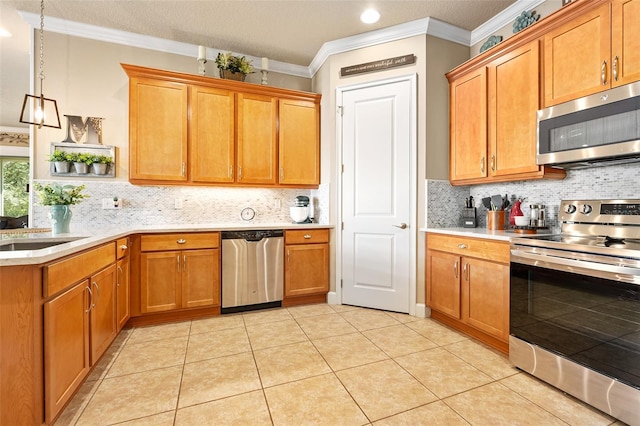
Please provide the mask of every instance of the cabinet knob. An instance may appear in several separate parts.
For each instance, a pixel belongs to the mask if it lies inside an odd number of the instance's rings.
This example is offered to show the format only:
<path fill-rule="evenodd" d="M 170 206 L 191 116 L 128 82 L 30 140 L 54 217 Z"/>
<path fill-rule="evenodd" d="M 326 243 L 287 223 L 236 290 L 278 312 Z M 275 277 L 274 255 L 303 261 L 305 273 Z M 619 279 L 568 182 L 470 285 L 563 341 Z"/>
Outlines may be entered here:
<path fill-rule="evenodd" d="M 124 244 L 120 246 L 120 249 L 123 250 L 123 251 L 128 249 L 128 246 L 125 244 Z"/>
<path fill-rule="evenodd" d="M 179 244 L 184 244 L 186 243 L 186 239 L 178 239 L 177 242 Z"/>

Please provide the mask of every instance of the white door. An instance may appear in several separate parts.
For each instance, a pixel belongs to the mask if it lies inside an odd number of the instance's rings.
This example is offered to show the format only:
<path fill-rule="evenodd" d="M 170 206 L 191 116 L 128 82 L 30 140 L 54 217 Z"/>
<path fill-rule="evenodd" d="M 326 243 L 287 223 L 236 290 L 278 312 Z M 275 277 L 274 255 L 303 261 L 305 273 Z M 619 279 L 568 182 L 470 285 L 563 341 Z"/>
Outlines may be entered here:
<path fill-rule="evenodd" d="M 341 198 L 342 210 L 342 303 L 400 312 L 410 312 L 411 300 L 415 301 L 415 255 L 415 187 L 416 183 L 415 152 L 416 117 L 415 106 L 415 76 L 412 76 L 342 91 L 342 155 L 343 169 Z"/>

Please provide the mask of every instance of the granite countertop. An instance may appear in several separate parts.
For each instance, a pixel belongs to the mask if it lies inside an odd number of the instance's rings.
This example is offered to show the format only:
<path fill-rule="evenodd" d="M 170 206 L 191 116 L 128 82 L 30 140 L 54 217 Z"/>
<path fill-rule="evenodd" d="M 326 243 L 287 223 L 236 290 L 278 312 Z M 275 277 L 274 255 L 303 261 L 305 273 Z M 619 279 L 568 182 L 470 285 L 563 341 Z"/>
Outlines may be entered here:
<path fill-rule="evenodd" d="M 0 251 L 0 266 L 29 265 L 46 263 L 71 254 L 97 246 L 104 243 L 135 234 L 183 232 L 209 232 L 231 230 L 246 230 L 287 229 L 285 230 L 306 229 L 333 228 L 333 225 L 319 224 L 299 224 L 285 223 L 263 224 L 251 223 L 245 224 L 232 223 L 230 224 L 195 224 L 128 227 L 105 228 L 80 231 L 64 234 L 53 235 L 49 232 L 30 232 L 29 228 L 22 233 L 12 233 L 0 234 L 0 245 L 22 242 L 45 242 L 65 241 L 64 243 L 41 249 L 33 250 Z"/>
<path fill-rule="evenodd" d="M 509 241 L 513 238 L 531 237 L 542 234 L 549 234 L 549 229 L 541 230 L 536 234 L 526 234 L 516 233 L 513 229 L 501 230 L 489 230 L 485 228 L 475 228 L 453 227 L 451 228 L 421 228 L 420 232 L 436 233 L 469 237 L 491 239 L 503 241 Z"/>

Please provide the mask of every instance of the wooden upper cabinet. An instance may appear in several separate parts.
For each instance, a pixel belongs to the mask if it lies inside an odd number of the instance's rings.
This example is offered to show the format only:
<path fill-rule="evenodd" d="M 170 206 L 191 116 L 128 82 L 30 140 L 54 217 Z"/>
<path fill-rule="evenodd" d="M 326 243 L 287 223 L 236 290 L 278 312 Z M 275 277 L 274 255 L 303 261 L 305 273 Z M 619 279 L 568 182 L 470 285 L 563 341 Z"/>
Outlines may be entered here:
<path fill-rule="evenodd" d="M 234 181 L 235 142 L 234 137 L 235 115 L 235 94 L 231 91 L 198 86 L 190 86 L 191 119 L 189 125 L 191 145 L 190 150 L 190 177 L 193 182 L 212 182 L 221 183 Z"/>
<path fill-rule="evenodd" d="M 489 172 L 491 176 L 501 176 L 537 172 L 540 167 L 536 163 L 536 143 L 537 139 L 536 112 L 539 108 L 539 42 L 535 41 L 502 56 L 488 66 L 489 82 L 488 86 L 489 100 Z"/>
<path fill-rule="evenodd" d="M 612 27 L 611 40 L 612 50 L 611 54 L 613 67 L 612 72 L 612 85 L 616 86 L 638 81 L 640 81 L 640 0 L 613 0 L 612 5 Z"/>
<path fill-rule="evenodd" d="M 187 121 L 188 115 L 187 106 L 188 90 L 185 84 L 145 78 L 134 77 L 130 79 L 129 113 L 129 135 L 130 153 L 129 176 L 131 181 L 149 180 L 162 181 L 185 182 L 187 178 L 186 172 L 187 150 Z"/>
<path fill-rule="evenodd" d="M 279 105 L 279 184 L 287 184 L 318 185 L 320 180 L 320 166 L 319 133 L 320 114 L 319 105 L 312 102 L 289 100 L 281 99 Z"/>
<path fill-rule="evenodd" d="M 450 83 L 450 181 L 456 181 L 487 177 L 487 71 L 484 66 L 474 71 L 464 75 Z"/>
<path fill-rule="evenodd" d="M 275 185 L 277 181 L 276 168 L 277 160 L 277 98 L 259 95 L 237 93 L 237 141 L 236 182 L 242 184 L 270 184 Z"/>

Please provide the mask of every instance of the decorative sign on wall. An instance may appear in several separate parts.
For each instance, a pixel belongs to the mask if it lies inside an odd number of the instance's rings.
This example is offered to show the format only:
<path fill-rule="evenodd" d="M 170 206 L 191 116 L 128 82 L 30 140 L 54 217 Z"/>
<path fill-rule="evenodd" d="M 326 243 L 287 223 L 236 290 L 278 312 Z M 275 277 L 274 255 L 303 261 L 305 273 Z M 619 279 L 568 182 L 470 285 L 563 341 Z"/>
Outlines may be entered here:
<path fill-rule="evenodd" d="M 414 64 L 416 61 L 416 55 L 410 54 L 371 62 L 344 67 L 340 71 L 340 76 L 345 77 L 364 73 L 381 71 L 393 68 Z"/>
<path fill-rule="evenodd" d="M 67 119 L 67 138 L 61 142 L 68 143 L 102 144 L 102 122 L 103 118 L 95 117 L 87 117 L 68 115 L 64 114 Z"/>
<path fill-rule="evenodd" d="M 29 147 L 29 134 L 27 129 L 24 133 L 18 132 L 4 131 L 0 131 L 0 145 L 4 146 L 19 147 Z"/>

